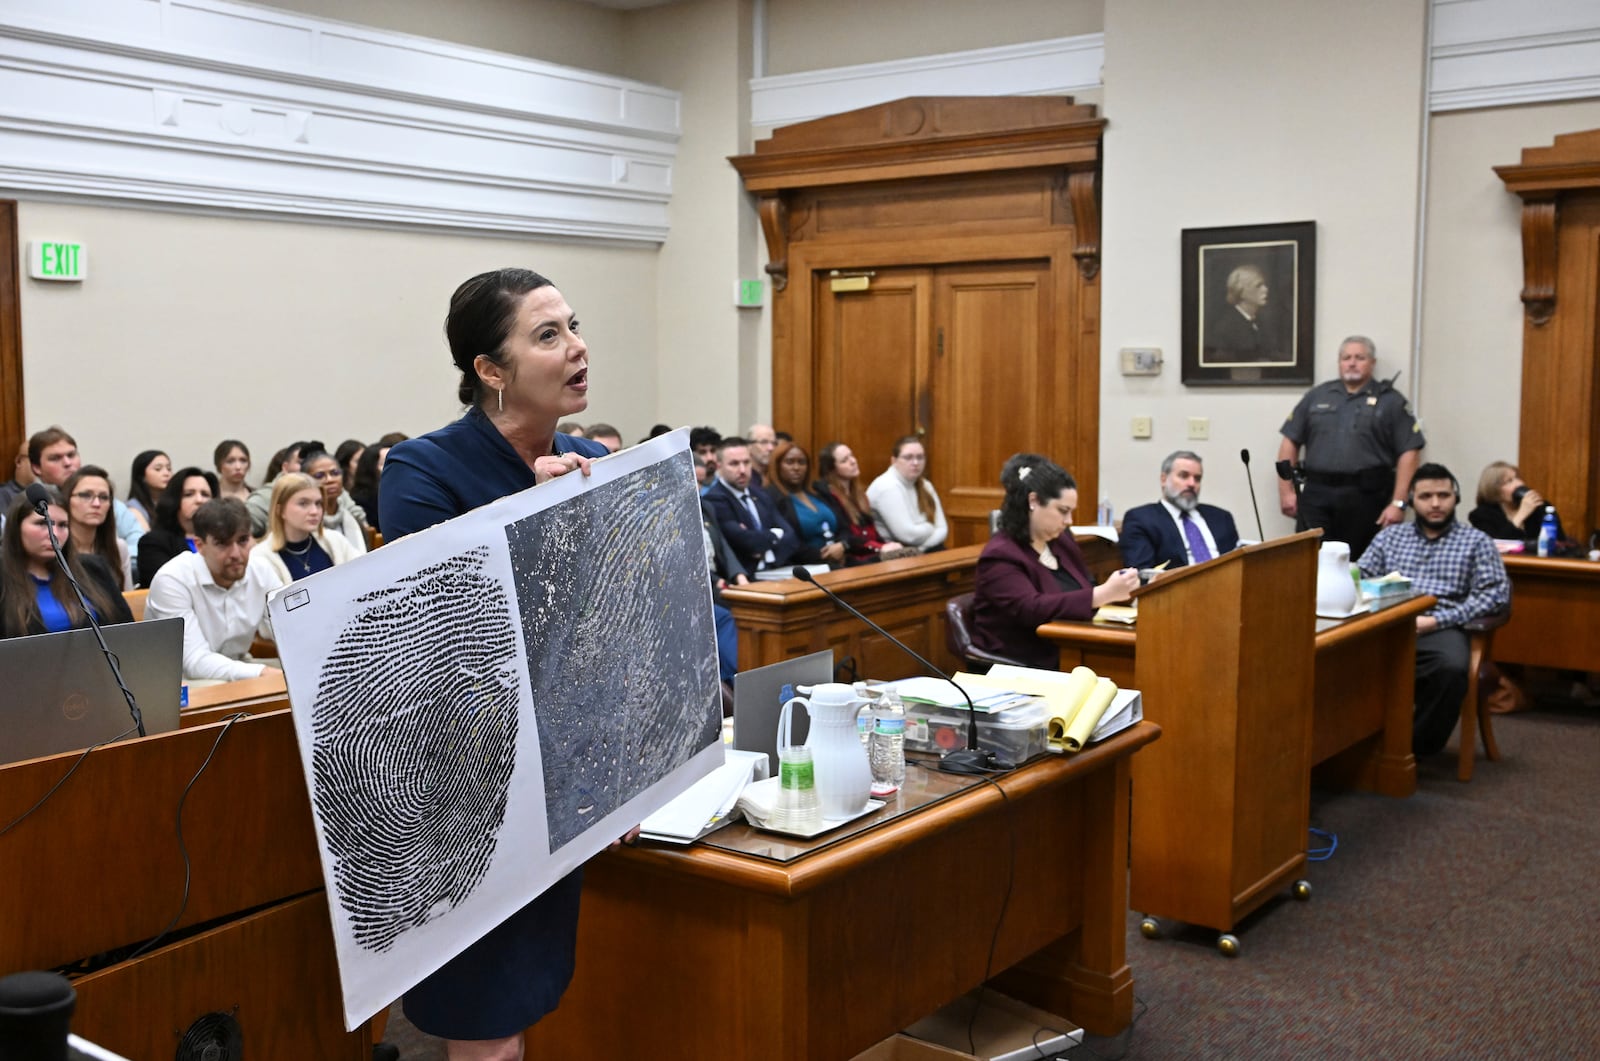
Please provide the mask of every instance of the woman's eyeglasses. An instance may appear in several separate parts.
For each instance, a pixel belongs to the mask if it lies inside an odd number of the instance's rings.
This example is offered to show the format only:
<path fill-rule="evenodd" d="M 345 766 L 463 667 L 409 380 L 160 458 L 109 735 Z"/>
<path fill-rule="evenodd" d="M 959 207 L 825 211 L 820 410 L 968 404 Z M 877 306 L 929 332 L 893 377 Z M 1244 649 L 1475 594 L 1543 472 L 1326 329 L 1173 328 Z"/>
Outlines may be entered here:
<path fill-rule="evenodd" d="M 104 493 L 100 493 L 85 491 L 80 491 L 71 495 L 73 499 L 88 504 L 96 504 L 105 505 L 111 503 L 112 499 L 111 495 Z"/>

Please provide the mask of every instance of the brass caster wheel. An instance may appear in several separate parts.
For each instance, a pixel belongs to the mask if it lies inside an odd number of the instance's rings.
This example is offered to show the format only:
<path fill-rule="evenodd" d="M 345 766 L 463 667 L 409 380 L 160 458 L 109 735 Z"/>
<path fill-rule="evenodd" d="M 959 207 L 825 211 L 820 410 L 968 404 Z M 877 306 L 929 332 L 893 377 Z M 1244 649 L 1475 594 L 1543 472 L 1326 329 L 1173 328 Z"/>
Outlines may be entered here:
<path fill-rule="evenodd" d="M 1231 958 L 1239 956 L 1241 948 L 1240 942 L 1237 937 L 1229 933 L 1222 933 L 1217 940 L 1218 950 L 1225 956 Z"/>
<path fill-rule="evenodd" d="M 1142 936 L 1147 939 L 1154 940 L 1161 938 L 1162 934 L 1162 929 L 1159 921 L 1152 917 L 1147 916 L 1142 919 L 1140 925 L 1140 931 Z"/>
<path fill-rule="evenodd" d="M 1310 882 L 1304 879 L 1300 879 L 1295 881 L 1292 887 L 1292 893 L 1294 898 L 1301 901 L 1308 901 L 1312 896 L 1313 892 Z"/>

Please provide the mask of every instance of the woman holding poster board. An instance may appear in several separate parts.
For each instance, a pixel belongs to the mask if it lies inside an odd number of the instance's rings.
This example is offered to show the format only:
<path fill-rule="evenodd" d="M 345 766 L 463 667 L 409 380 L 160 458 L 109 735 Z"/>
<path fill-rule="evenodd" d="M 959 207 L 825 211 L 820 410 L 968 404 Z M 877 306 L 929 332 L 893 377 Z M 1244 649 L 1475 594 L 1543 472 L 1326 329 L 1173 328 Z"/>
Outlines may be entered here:
<path fill-rule="evenodd" d="M 1036 636 L 1037 626 L 1058 619 L 1089 619 L 1101 605 L 1127 600 L 1140 583 L 1134 569 L 1117 570 L 1101 585 L 1095 586 L 1082 553 L 1069 533 L 1078 495 L 1074 479 L 1058 465 L 1037 454 L 1017 454 L 1008 460 L 1000 476 L 1005 493 L 1000 512 L 1000 530 L 983 549 L 977 564 L 972 615 L 972 641 L 978 648 L 1040 668 L 1055 669 L 1058 664 L 1058 648 Z"/>
<path fill-rule="evenodd" d="M 453 294 L 445 327 L 452 357 L 461 374 L 458 396 L 468 409 L 448 426 L 397 445 L 386 455 L 380 495 L 381 523 L 387 540 L 398 539 L 563 474 L 588 473 L 590 460 L 608 453 L 600 443 L 556 433 L 556 424 L 587 408 L 589 353 L 576 316 L 551 281 L 527 269 L 508 268 L 474 276 Z M 522 1032 L 556 1007 L 573 974 L 581 876 L 581 870 L 569 875 L 404 995 L 407 1018 L 424 1031 L 445 1038 L 450 1061 L 515 1061 L 522 1058 Z"/>

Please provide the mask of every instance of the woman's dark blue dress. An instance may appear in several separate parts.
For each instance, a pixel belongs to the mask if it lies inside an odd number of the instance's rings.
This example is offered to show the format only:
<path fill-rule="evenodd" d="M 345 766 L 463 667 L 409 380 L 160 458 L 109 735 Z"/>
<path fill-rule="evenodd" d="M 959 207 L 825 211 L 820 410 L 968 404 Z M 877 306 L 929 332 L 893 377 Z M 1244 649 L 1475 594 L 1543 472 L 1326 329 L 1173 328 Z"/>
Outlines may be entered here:
<path fill-rule="evenodd" d="M 404 1008 L 409 1021 L 428 1034 L 457 1040 L 496 1039 L 518 1034 L 555 1008 L 573 975 L 582 870 L 563 879 L 404 995 Z M 386 457 L 380 494 L 381 522 L 387 540 L 399 539 L 536 484 L 533 471 L 478 408 L 473 408 L 448 426 L 395 446 Z M 599 457 L 609 452 L 600 443 L 556 434 L 553 451 Z"/>

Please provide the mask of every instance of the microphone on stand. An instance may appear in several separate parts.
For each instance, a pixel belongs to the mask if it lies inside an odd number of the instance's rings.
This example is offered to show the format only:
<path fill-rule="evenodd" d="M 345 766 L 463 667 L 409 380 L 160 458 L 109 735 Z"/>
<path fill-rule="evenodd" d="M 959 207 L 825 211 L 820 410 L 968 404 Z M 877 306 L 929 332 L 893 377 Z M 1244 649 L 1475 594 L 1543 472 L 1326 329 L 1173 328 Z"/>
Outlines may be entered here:
<path fill-rule="evenodd" d="M 42 484 L 35 482 L 26 487 L 25 495 L 36 513 L 43 517 L 51 545 L 57 561 L 86 615 L 100 648 L 106 659 L 116 682 L 126 701 L 139 736 L 146 736 L 146 730 L 134 695 L 123 679 L 117 659 L 105 642 L 97 617 L 65 558 L 48 513 L 52 501 L 49 493 Z"/>
<path fill-rule="evenodd" d="M 1250 455 L 1248 447 L 1240 450 L 1241 459 L 1246 469 L 1247 483 L 1249 487 L 1255 516 L 1258 527 L 1258 539 L 1265 542 L 1265 537 L 1262 525 L 1259 508 L 1253 484 L 1253 479 L 1250 474 Z"/>
<path fill-rule="evenodd" d="M 997 770 L 993 754 L 979 749 L 976 711 L 969 694 L 953 678 L 819 582 L 804 565 L 793 567 L 792 577 L 810 584 L 821 591 L 833 602 L 866 624 L 933 674 L 945 680 L 960 692 L 968 707 L 967 749 L 949 752 L 941 758 L 939 769 L 945 772 L 959 774 L 986 774 Z"/>

